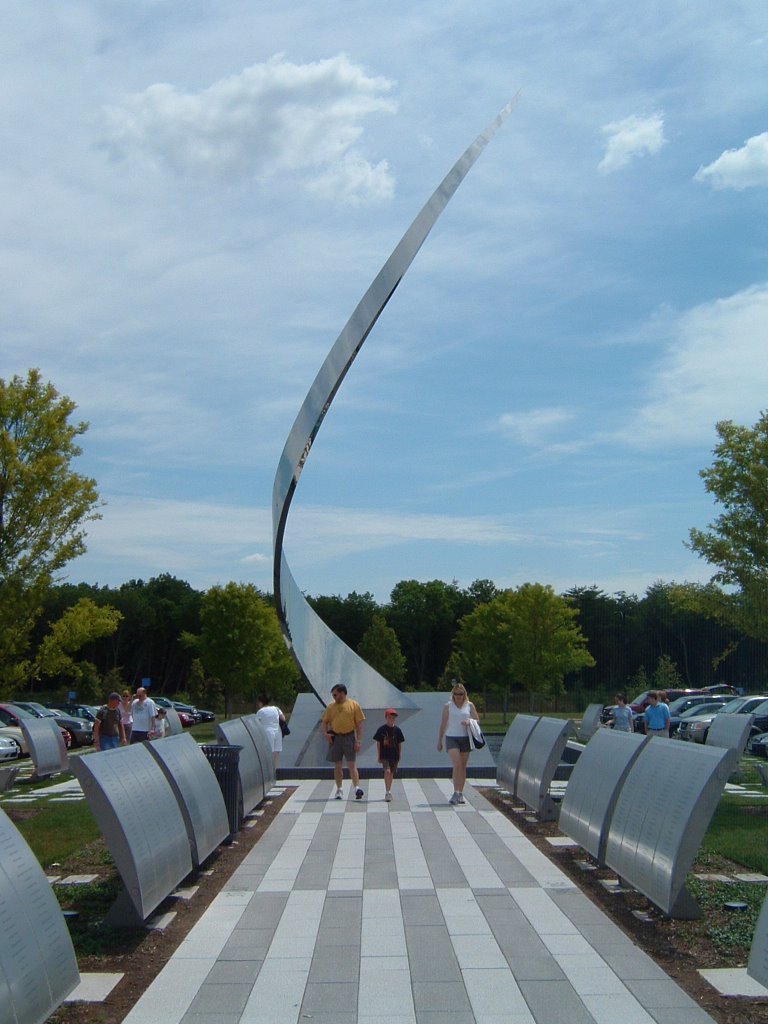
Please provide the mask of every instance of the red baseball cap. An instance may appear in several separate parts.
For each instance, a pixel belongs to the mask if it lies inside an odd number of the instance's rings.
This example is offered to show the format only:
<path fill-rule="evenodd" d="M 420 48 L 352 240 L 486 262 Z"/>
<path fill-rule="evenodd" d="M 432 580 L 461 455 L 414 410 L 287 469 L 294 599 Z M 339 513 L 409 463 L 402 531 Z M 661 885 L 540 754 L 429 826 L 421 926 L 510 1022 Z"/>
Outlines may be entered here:
<path fill-rule="evenodd" d="M 398 717 L 398 712 L 391 708 L 389 708 L 385 710 L 385 717 L 392 716 Z"/>

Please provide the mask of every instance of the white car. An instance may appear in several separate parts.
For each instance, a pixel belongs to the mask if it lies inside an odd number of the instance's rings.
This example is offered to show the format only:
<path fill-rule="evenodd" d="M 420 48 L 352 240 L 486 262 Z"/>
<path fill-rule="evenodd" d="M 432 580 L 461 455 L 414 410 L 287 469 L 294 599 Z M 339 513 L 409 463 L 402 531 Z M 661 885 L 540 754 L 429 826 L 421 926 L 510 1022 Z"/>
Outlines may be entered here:
<path fill-rule="evenodd" d="M 15 737 L 7 736 L 1 734 L 9 730 L 2 729 L 0 732 L 0 763 L 16 760 L 21 754 L 21 749 L 19 743 Z M 21 730 L 12 730 L 15 732 Z"/>
<path fill-rule="evenodd" d="M 29 747 L 22 731 L 15 725 L 2 725 L 0 728 L 0 736 L 4 739 L 8 739 L 13 743 L 13 747 L 15 751 L 14 757 L 19 758 L 30 753 Z"/>

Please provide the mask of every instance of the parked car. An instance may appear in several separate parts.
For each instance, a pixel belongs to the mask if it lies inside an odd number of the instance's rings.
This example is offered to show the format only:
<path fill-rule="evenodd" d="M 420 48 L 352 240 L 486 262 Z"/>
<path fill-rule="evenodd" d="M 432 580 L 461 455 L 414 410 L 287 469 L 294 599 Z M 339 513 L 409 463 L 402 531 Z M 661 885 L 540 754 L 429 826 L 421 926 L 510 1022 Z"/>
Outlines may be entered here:
<path fill-rule="evenodd" d="M 762 704 L 768 700 L 768 696 L 762 694 L 734 698 L 718 709 L 704 714 L 699 714 L 682 720 L 678 732 L 680 739 L 702 743 L 706 741 L 709 728 L 716 714 L 748 714 L 753 712 Z"/>
<path fill-rule="evenodd" d="M 681 711 L 674 713 L 670 703 L 670 736 L 675 736 L 678 732 L 681 722 L 689 719 L 698 715 L 703 715 L 711 712 L 715 713 L 728 702 L 728 698 L 724 696 L 720 698 L 705 698 L 701 701 L 697 703 L 692 703 Z M 680 698 L 684 701 L 690 701 L 697 700 L 697 698 Z"/>
<path fill-rule="evenodd" d="M 751 734 L 754 735 L 768 732 L 768 698 L 764 702 L 753 709 L 754 718 L 751 727 Z"/>
<path fill-rule="evenodd" d="M 215 720 L 215 715 L 213 712 L 199 709 L 192 705 L 162 697 L 152 697 L 154 703 L 158 706 L 169 708 L 173 708 L 179 713 L 183 712 L 192 716 L 194 720 L 194 724 L 205 721 L 211 721 Z"/>
<path fill-rule="evenodd" d="M 16 740 L 8 736 L 2 735 L 2 730 L 0 730 L 0 763 L 14 760 L 21 756 L 21 752 L 18 744 Z"/>
<path fill-rule="evenodd" d="M 46 706 L 50 709 L 58 711 L 62 713 L 84 719 L 93 723 L 96 719 L 96 712 L 99 707 L 74 703 L 60 702 L 49 702 Z"/>
<path fill-rule="evenodd" d="M 59 726 L 66 730 L 70 734 L 71 742 L 74 746 L 81 747 L 89 745 L 93 742 L 93 723 L 87 719 L 59 713 L 56 709 L 49 708 L 37 702 L 12 701 L 13 707 L 19 707 L 28 712 L 37 718 L 53 718 Z"/>
<path fill-rule="evenodd" d="M 21 708 L 3 702 L 0 706 L 0 726 L 6 727 L 0 730 L 3 734 L 11 736 L 18 744 L 23 754 L 29 754 L 28 746 L 21 727 L 21 719 L 26 717 L 31 719 L 35 716 Z M 68 731 L 64 728 L 59 726 L 68 750 L 71 745 L 72 739 Z"/>
<path fill-rule="evenodd" d="M 768 732 L 762 732 L 752 736 L 748 743 L 748 748 L 749 752 L 756 756 L 768 758 Z"/>

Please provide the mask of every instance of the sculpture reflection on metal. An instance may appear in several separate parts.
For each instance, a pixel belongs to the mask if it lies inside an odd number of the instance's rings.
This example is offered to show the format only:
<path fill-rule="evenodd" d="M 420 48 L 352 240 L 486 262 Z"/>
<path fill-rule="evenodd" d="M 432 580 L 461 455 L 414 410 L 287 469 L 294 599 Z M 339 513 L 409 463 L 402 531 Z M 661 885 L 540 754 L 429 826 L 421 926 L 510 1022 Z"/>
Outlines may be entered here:
<path fill-rule="evenodd" d="M 273 533 L 274 593 L 278 616 L 289 648 L 312 689 L 323 702 L 330 701 L 330 689 L 337 682 L 345 682 L 351 695 L 366 707 L 414 708 L 413 702 L 365 662 L 330 630 L 308 604 L 291 574 L 282 548 L 288 513 L 299 477 L 326 413 L 343 379 L 379 316 L 441 213 L 471 167 L 511 111 L 514 99 L 475 140 L 454 165 L 414 220 L 358 304 L 325 360 L 307 395 L 289 434 L 278 465 L 273 490 Z"/>

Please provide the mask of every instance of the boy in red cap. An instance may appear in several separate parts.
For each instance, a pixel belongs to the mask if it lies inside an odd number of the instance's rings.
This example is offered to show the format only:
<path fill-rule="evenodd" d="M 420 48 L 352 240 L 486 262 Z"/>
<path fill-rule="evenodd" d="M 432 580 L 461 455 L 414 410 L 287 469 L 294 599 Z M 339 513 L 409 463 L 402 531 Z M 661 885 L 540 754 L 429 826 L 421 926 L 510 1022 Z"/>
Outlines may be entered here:
<path fill-rule="evenodd" d="M 385 794 L 385 801 L 389 802 L 392 800 L 391 789 L 392 783 L 400 757 L 400 749 L 404 739 L 403 733 L 395 723 L 398 714 L 396 710 L 390 708 L 385 711 L 385 724 L 379 727 L 373 737 L 377 744 L 377 758 L 384 768 Z"/>

